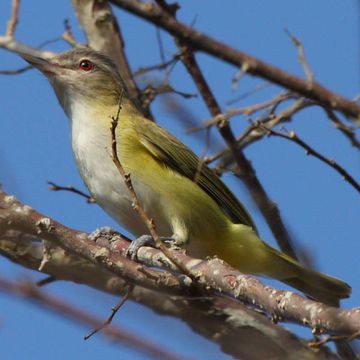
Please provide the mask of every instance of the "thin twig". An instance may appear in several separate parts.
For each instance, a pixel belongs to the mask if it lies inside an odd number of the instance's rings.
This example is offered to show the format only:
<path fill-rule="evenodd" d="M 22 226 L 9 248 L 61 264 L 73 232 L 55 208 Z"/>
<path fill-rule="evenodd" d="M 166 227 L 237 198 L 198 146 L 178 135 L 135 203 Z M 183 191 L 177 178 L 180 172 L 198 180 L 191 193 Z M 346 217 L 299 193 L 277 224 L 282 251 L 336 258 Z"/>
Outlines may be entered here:
<path fill-rule="evenodd" d="M 274 85 L 268 82 L 264 82 L 255 86 L 255 88 L 242 94 L 241 94 L 234 98 L 227 101 L 226 100 L 226 105 L 231 105 L 235 103 L 243 100 L 263 90 L 272 86 Z"/>
<path fill-rule="evenodd" d="M 48 276 L 46 277 L 45 278 L 40 280 L 35 283 L 37 285 L 35 286 L 41 287 L 43 286 L 54 282 L 58 280 L 53 276 Z"/>
<path fill-rule="evenodd" d="M 360 330 L 359 330 L 350 335 L 341 335 L 329 336 L 325 336 L 321 339 L 312 341 L 307 344 L 311 347 L 319 347 L 331 341 L 335 342 L 338 341 L 351 341 L 359 337 L 360 335 Z"/>
<path fill-rule="evenodd" d="M 96 201 L 93 197 L 78 189 L 72 186 L 60 186 L 56 184 L 53 182 L 48 181 L 49 186 L 49 190 L 54 191 L 66 191 L 74 193 L 79 195 L 85 198 L 89 204 L 97 202 Z"/>
<path fill-rule="evenodd" d="M 258 123 L 258 126 L 262 128 L 267 132 L 269 136 L 277 136 L 288 140 L 293 142 L 297 144 L 305 150 L 307 155 L 311 155 L 328 165 L 340 174 L 343 178 L 346 181 L 356 190 L 360 193 L 360 185 L 344 168 L 339 165 L 333 160 L 325 157 L 315 150 L 296 135 L 294 131 L 286 132 L 277 131 L 266 127 L 263 123 Z"/>
<path fill-rule="evenodd" d="M 95 334 L 102 330 L 109 325 L 110 325 L 114 317 L 118 311 L 125 303 L 127 301 L 134 286 L 133 284 L 130 284 L 126 286 L 125 292 L 118 304 L 113 307 L 110 315 L 105 321 L 105 322 L 93 330 L 88 334 L 84 336 L 84 340 L 87 340 Z"/>
<path fill-rule="evenodd" d="M 291 104 L 276 115 L 271 113 L 264 120 L 260 120 L 269 128 L 271 128 L 281 123 L 283 123 L 291 120 L 292 116 L 301 110 L 305 108 L 316 104 L 304 98 L 301 98 Z M 249 145 L 254 143 L 262 139 L 266 132 L 254 124 L 254 122 L 250 122 L 250 125 L 246 128 L 244 132 L 239 135 L 236 140 L 239 147 L 243 149 Z M 228 148 L 226 148 L 221 150 L 217 153 L 207 159 L 207 164 L 220 159 L 223 158 L 220 164 L 218 164 L 214 170 L 220 175 L 225 172 L 234 161 Z"/>
<path fill-rule="evenodd" d="M 164 48 L 162 40 L 160 31 L 161 31 L 157 26 L 156 28 L 156 36 L 159 48 L 160 58 L 162 63 L 165 63 L 165 55 Z"/>
<path fill-rule="evenodd" d="M 17 75 L 25 72 L 33 68 L 31 65 L 30 65 L 14 70 L 0 70 L 0 75 Z"/>
<path fill-rule="evenodd" d="M 336 129 L 337 129 L 350 141 L 351 145 L 355 147 L 360 150 L 360 141 L 356 138 L 355 131 L 356 130 L 351 127 L 346 125 L 335 115 L 334 111 L 330 110 L 331 109 L 324 108 L 324 110 Z"/>
<path fill-rule="evenodd" d="M 286 34 L 290 37 L 290 38 L 292 42 L 296 47 L 298 51 L 298 56 L 300 64 L 303 66 L 304 71 L 306 78 L 308 82 L 308 86 L 310 86 L 311 87 L 314 80 L 313 75 L 307 63 L 305 56 L 303 47 L 300 41 L 293 35 L 290 32 L 286 27 L 285 29 Z"/>
<path fill-rule="evenodd" d="M 225 112 L 205 121 L 199 126 L 187 129 L 186 132 L 188 134 L 204 130 L 224 120 L 224 119 L 228 120 L 235 116 L 242 115 L 246 115 L 248 116 L 254 113 L 269 107 L 275 107 L 281 103 L 296 96 L 288 92 L 281 92 L 281 93 L 263 102 L 241 108 L 227 109 Z"/>
<path fill-rule="evenodd" d="M 12 7 L 11 16 L 7 24 L 6 35 L 7 36 L 11 38 L 13 37 L 14 33 L 18 20 L 18 16 L 19 4 L 20 0 L 12 0 Z"/>
<path fill-rule="evenodd" d="M 64 31 L 62 35 L 62 39 L 72 46 L 74 47 L 78 47 L 81 46 L 75 39 L 73 36 L 70 24 L 68 19 L 65 19 L 64 22 Z"/>
<path fill-rule="evenodd" d="M 180 57 L 180 55 L 179 54 L 175 54 L 170 60 L 157 64 L 145 67 L 141 67 L 136 70 L 133 75 L 136 77 L 144 74 L 148 72 L 159 70 L 164 70 L 178 61 L 179 61 Z"/>

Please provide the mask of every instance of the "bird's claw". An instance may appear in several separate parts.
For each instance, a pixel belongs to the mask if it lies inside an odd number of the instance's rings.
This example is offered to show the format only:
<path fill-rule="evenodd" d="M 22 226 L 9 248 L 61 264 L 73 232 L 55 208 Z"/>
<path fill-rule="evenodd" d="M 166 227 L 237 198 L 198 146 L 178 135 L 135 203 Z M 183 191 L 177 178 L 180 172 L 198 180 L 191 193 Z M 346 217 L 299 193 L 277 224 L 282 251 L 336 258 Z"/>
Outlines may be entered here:
<path fill-rule="evenodd" d="M 152 236 L 148 235 L 143 235 L 132 241 L 126 251 L 126 256 L 130 258 L 131 260 L 136 261 L 137 259 L 137 253 L 140 247 L 145 246 L 155 247 L 156 245 L 154 240 Z M 170 245 L 170 249 L 171 248 L 175 247 L 174 242 L 175 241 L 173 237 L 160 237 L 160 240 Z"/>
<path fill-rule="evenodd" d="M 137 259 L 137 253 L 140 247 L 145 246 L 149 246 L 154 247 L 155 245 L 154 239 L 149 235 L 142 235 L 136 239 L 132 240 L 129 246 L 126 251 L 125 255 L 131 259 L 131 260 L 136 261 Z"/>

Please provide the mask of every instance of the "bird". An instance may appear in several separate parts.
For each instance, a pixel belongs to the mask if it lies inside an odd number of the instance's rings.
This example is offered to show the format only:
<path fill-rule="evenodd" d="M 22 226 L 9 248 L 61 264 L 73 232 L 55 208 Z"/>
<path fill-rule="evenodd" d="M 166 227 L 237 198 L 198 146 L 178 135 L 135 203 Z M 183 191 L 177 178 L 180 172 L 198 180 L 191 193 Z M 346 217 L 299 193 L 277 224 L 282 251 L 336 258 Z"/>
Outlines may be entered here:
<path fill-rule="evenodd" d="M 191 256 L 198 257 L 217 256 L 243 273 L 260 275 L 276 279 L 297 289 L 313 299 L 335 306 L 339 304 L 340 299 L 349 297 L 352 288 L 343 281 L 306 267 L 291 257 L 272 247 L 260 239 L 254 223 L 247 210 L 217 175 L 186 146 L 170 133 L 146 117 L 139 103 L 131 97 L 114 61 L 107 55 L 85 47 L 78 47 L 49 58 L 42 58 L 28 54 L 20 54 L 24 59 L 47 77 L 61 106 L 69 120 L 72 150 L 80 176 L 97 204 L 119 224 L 139 239 L 148 233 L 147 226 L 133 209 L 133 198 L 113 161 L 111 154 L 112 139 L 110 129 L 112 118 L 119 114 L 115 135 L 118 157 L 124 170 L 130 175 L 133 187 L 140 204 L 144 210 L 154 221 L 158 233 L 164 238 L 171 239 L 173 244 L 185 248 Z"/>

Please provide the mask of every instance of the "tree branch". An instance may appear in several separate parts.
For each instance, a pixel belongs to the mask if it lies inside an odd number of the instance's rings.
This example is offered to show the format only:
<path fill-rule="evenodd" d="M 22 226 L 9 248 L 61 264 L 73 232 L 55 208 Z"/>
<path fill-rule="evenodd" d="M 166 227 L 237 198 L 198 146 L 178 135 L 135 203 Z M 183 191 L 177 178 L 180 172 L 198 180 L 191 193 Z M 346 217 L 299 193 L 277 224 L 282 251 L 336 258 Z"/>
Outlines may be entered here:
<path fill-rule="evenodd" d="M 85 239 L 86 234 L 70 229 L 38 213 L 29 207 L 20 203 L 13 197 L 0 192 L 0 234 L 10 230 L 16 230 L 26 234 L 39 237 L 61 247 L 101 268 L 119 276 L 126 281 L 152 289 L 179 296 L 193 296 L 197 297 L 201 294 L 215 295 L 220 292 L 222 294 L 264 311 L 277 321 L 288 321 L 307 326 L 317 333 L 327 333 L 333 335 L 346 335 L 353 336 L 360 329 L 360 309 L 341 309 L 325 305 L 308 299 L 289 291 L 281 291 L 264 285 L 252 275 L 245 275 L 227 265 L 219 259 L 201 260 L 192 258 L 178 251 L 171 250 L 172 256 L 195 276 L 196 282 L 180 280 L 184 275 L 177 276 L 166 271 L 155 271 L 124 258 L 120 254 L 125 252 L 129 244 L 128 240 L 120 237 L 111 240 L 110 248 L 100 246 L 91 241 Z M 167 268 L 175 270 L 161 251 L 151 248 L 143 247 L 138 250 L 138 259 L 147 266 Z"/>

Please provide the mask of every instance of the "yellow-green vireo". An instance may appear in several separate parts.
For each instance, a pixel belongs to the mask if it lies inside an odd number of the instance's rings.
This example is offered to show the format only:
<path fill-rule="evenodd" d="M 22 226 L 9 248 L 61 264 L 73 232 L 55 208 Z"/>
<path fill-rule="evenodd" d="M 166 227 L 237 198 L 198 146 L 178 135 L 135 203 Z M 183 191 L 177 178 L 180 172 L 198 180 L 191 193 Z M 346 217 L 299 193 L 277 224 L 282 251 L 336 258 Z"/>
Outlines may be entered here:
<path fill-rule="evenodd" d="M 76 48 L 47 60 L 23 54 L 24 59 L 39 70 L 49 79 L 59 101 L 70 121 L 72 149 L 81 177 L 97 203 L 123 227 L 138 237 L 148 232 L 146 226 L 132 207 L 132 198 L 111 157 L 111 117 L 117 114 L 121 97 L 121 109 L 116 135 L 118 157 L 126 172 L 130 174 L 135 191 L 142 207 L 154 220 L 159 234 L 165 237 L 171 237 L 176 244 L 188 248 L 190 255 L 201 257 L 216 255 L 244 273 L 260 274 L 277 279 L 296 288 L 317 300 L 336 305 L 341 298 L 349 297 L 351 290 L 347 284 L 337 279 L 304 267 L 295 260 L 268 245 L 259 239 L 252 220 L 246 210 L 216 174 L 205 165 L 199 166 L 199 158 L 188 148 L 168 132 L 144 117 L 140 109 L 127 93 L 124 82 L 111 59 L 105 55 L 86 48 Z"/>

